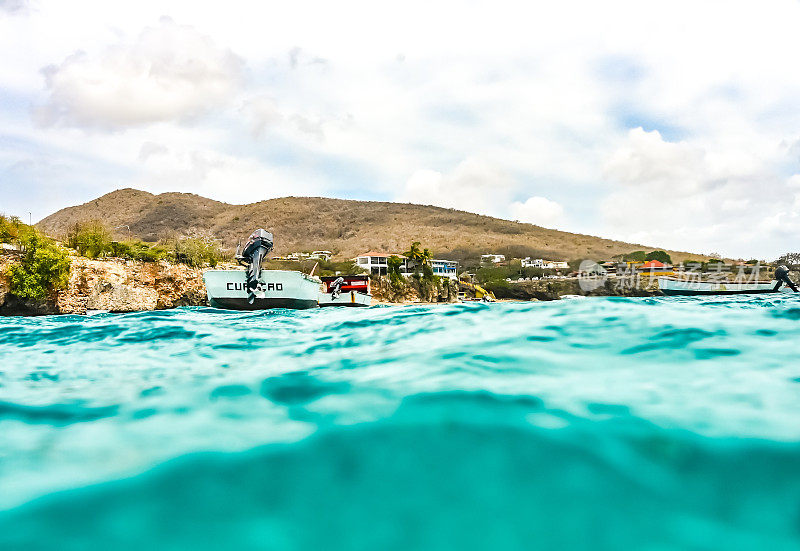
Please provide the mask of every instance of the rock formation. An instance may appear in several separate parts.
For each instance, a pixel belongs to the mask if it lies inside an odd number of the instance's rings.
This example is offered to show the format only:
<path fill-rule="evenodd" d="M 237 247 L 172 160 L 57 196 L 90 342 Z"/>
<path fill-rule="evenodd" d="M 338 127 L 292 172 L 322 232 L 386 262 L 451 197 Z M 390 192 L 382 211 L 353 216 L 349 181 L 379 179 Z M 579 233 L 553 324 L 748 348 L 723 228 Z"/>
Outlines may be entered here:
<path fill-rule="evenodd" d="M 7 254 L 0 256 L 0 315 L 84 314 L 89 310 L 105 310 L 113 312 L 123 312 L 165 309 L 180 306 L 198 306 L 208 304 L 201 270 L 183 265 L 164 262 L 148 263 L 117 259 L 92 260 L 80 257 L 72 257 L 68 288 L 53 293 L 44 303 L 23 300 L 10 293 L 10 283 L 6 273 L 7 267 L 18 258 L 14 255 Z"/>

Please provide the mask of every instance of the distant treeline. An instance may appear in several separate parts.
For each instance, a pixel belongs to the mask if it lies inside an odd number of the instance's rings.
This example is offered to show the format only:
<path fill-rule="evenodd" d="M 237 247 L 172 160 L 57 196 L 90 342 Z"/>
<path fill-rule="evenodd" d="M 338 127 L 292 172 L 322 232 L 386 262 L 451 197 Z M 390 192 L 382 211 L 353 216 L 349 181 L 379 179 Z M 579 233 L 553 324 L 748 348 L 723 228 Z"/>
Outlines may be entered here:
<path fill-rule="evenodd" d="M 193 267 L 214 266 L 225 260 L 232 260 L 232 255 L 223 250 L 219 242 L 210 235 L 200 232 L 191 232 L 187 235 L 169 237 L 154 243 L 137 240 L 117 241 L 112 238 L 111 231 L 99 220 L 89 220 L 73 224 L 64 237 L 64 244 L 75 250 L 82 256 L 89 258 L 111 257 L 150 262 L 165 260 L 188 265 Z"/>

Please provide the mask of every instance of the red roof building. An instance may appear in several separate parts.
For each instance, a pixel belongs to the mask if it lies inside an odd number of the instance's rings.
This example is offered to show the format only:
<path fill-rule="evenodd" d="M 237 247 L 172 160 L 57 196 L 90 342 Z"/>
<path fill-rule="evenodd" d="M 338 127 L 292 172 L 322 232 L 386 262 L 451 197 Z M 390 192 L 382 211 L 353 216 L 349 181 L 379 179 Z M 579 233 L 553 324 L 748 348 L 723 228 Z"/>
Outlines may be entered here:
<path fill-rule="evenodd" d="M 637 271 L 652 272 L 672 272 L 672 266 L 661 262 L 656 260 L 651 260 L 637 267 Z"/>

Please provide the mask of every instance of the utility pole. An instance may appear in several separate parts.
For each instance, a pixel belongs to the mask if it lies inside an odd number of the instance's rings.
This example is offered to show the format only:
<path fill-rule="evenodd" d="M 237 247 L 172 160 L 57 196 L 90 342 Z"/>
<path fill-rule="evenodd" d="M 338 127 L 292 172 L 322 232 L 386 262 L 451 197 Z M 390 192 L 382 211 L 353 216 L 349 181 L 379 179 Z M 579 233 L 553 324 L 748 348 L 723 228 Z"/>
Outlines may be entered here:
<path fill-rule="evenodd" d="M 32 214 L 33 213 L 29 212 L 29 226 L 32 226 Z"/>

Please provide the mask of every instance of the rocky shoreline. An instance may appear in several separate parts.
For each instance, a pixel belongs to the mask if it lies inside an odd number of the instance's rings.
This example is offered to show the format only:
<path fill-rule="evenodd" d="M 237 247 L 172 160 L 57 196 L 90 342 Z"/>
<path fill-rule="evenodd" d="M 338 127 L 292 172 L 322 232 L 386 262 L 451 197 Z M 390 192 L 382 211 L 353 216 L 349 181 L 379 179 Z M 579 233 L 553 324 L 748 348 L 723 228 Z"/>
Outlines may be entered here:
<path fill-rule="evenodd" d="M 10 293 L 8 278 L 4 274 L 8 265 L 17 260 L 17 255 L 8 254 L 0 256 L 0 315 L 86 314 L 88 310 L 105 310 L 113 312 L 145 311 L 183 306 L 200 306 L 208 304 L 201 270 L 183 265 L 164 262 L 145 262 L 117 259 L 92 260 L 80 257 L 72 257 L 69 281 L 65 289 L 53 292 L 44 303 L 22 300 Z"/>
<path fill-rule="evenodd" d="M 67 288 L 53 293 L 43 302 L 23 300 L 10 293 L 8 276 L 4 275 L 9 264 L 20 259 L 17 253 L 0 254 L 0 315 L 25 315 L 84 314 L 93 310 L 116 312 L 150 311 L 185 306 L 207 306 L 207 297 L 201 269 L 163 261 L 147 262 L 118 259 L 100 259 L 94 260 L 76 256 L 71 257 L 71 268 Z M 639 288 L 627 289 L 610 280 L 590 292 L 582 289 L 577 279 L 518 282 L 491 288 L 499 300 L 540 301 L 557 300 L 566 295 L 601 296 L 652 296 L 661 294 L 655 283 Z M 399 290 L 392 288 L 388 280 L 373 283 L 373 302 L 384 304 L 421 304 L 457 301 L 457 290 L 454 286 L 448 290 L 439 285 L 433 286 L 424 293 L 410 285 Z"/>
<path fill-rule="evenodd" d="M 535 300 L 545 301 L 558 300 L 564 296 L 608 296 L 631 297 L 663 296 L 655 279 L 643 278 L 634 285 L 626 285 L 624 281 L 614 278 L 610 278 L 590 289 L 583 287 L 579 278 L 570 278 L 566 279 L 546 279 L 513 283 L 501 286 L 487 285 L 486 287 L 492 291 L 498 299 L 527 300 Z"/>

